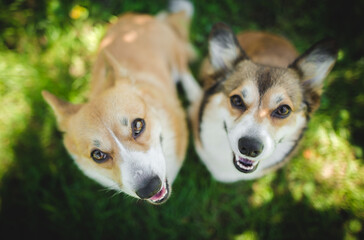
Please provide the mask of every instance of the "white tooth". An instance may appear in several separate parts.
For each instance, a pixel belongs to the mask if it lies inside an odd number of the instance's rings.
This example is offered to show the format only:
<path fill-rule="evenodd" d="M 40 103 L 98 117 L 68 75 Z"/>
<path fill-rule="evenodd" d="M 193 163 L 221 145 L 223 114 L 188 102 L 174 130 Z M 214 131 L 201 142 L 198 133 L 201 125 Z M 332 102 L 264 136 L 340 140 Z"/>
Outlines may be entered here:
<path fill-rule="evenodd" d="M 252 166 L 246 166 L 241 163 L 238 161 L 236 162 L 238 166 L 246 170 L 252 170 L 254 167 L 254 162 Z"/>

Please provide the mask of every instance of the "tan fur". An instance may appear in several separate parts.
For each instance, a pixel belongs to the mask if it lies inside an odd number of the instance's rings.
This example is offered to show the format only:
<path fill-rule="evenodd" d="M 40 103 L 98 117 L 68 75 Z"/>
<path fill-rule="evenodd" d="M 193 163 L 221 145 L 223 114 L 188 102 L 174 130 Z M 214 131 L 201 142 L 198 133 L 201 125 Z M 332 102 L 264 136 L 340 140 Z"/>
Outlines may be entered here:
<path fill-rule="evenodd" d="M 241 46 L 245 51 L 249 57 L 252 61 L 260 64 L 278 67 L 286 67 L 290 64 L 297 58 L 298 54 L 294 46 L 288 41 L 284 38 L 279 36 L 268 33 L 262 32 L 245 32 L 237 35 L 237 38 Z"/>
<path fill-rule="evenodd" d="M 99 90 L 105 89 L 102 86 L 108 86 L 109 83 L 105 81 L 105 75 L 108 69 L 105 65 L 105 56 L 101 53 L 106 52 L 111 53 L 122 70 L 126 70 L 134 74 L 134 78 L 138 79 L 140 75 L 149 74 L 154 78 L 158 79 L 159 85 L 164 87 L 161 91 L 169 91 L 176 92 L 175 87 L 170 78 L 172 64 L 181 71 L 188 69 L 187 63 L 189 58 L 187 50 L 189 44 L 178 36 L 175 31 L 171 29 L 170 25 L 163 21 L 154 18 L 148 15 L 138 15 L 129 13 L 124 15 L 113 25 L 112 25 L 102 41 L 100 45 L 99 53 L 93 72 L 91 87 L 91 97 L 97 95 Z"/>
<path fill-rule="evenodd" d="M 173 132 L 175 154 L 180 166 L 183 162 L 187 145 L 187 129 L 184 112 L 178 99 L 175 84 L 172 79 L 173 71 L 188 72 L 188 61 L 191 56 L 188 34 L 189 21 L 184 13 L 171 14 L 165 19 L 159 19 L 146 15 L 128 13 L 120 17 L 116 23 L 110 26 L 100 45 L 92 73 L 91 88 L 88 102 L 80 105 L 74 105 L 61 100 L 44 90 L 43 96 L 53 109 L 57 118 L 60 129 L 65 132 L 64 139 L 65 146 L 82 170 L 88 170 L 97 169 L 103 176 L 116 182 L 118 186 L 122 188 L 120 165 L 124 159 L 118 148 L 115 137 L 121 142 L 125 148 L 131 151 L 146 152 L 151 146 L 151 137 L 153 133 L 153 127 L 158 122 L 169 131 Z M 95 147 L 94 141 L 97 141 L 98 147 L 110 155 L 111 159 L 103 163 L 96 163 L 90 157 L 90 153 Z M 146 123 L 144 132 L 136 139 L 132 138 L 131 121 L 136 118 L 143 118 Z M 129 125 L 123 126 L 122 119 L 127 119 Z"/>
<path fill-rule="evenodd" d="M 189 25 L 183 12 L 169 15 L 166 22 L 156 19 L 148 15 L 130 14 L 126 14 L 121 17 L 116 24 L 112 25 L 102 41 L 100 45 L 99 55 L 93 71 L 93 76 L 91 84 L 91 98 L 97 95 L 106 79 L 101 74 L 107 71 L 102 53 L 106 51 L 111 53 L 121 68 L 125 69 L 132 74 L 133 80 L 143 93 L 155 100 L 158 105 L 156 108 L 166 109 L 174 123 L 174 130 L 180 141 L 176 145 L 180 159 L 183 159 L 184 153 L 187 145 L 186 140 L 187 131 L 184 122 L 184 114 L 180 108 L 180 104 L 177 98 L 175 86 L 171 79 L 171 65 L 175 65 L 181 71 L 185 71 L 189 68 L 186 64 L 189 58 L 189 52 L 185 50 L 189 47 L 187 30 Z M 143 76 L 150 75 L 153 81 L 147 82 Z M 181 29 L 182 38 L 176 34 L 177 29 Z M 180 23 L 179 27 L 174 24 Z M 106 82 L 106 86 L 111 85 Z"/>
<path fill-rule="evenodd" d="M 270 89 L 269 89 L 262 99 L 261 106 L 260 110 L 257 112 L 255 117 L 256 121 L 260 123 L 264 121 L 264 119 L 270 119 L 270 113 L 280 105 L 285 105 L 283 104 L 290 106 L 293 112 L 295 111 L 293 104 L 284 87 L 274 87 Z M 287 124 L 287 119 L 280 119 L 278 120 L 274 118 L 271 118 L 273 124 L 272 125 L 278 128 Z M 281 93 L 285 100 L 280 102 L 277 104 L 272 104 L 272 95 L 277 93 Z M 272 105 L 275 107 L 270 107 L 270 105 Z"/>

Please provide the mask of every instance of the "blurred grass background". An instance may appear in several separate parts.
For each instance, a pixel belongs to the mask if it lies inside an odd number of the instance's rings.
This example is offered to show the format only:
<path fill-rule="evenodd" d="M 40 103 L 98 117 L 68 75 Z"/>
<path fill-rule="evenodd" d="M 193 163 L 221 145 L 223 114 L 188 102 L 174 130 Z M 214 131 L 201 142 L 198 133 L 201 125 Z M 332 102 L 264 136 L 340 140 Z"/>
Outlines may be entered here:
<path fill-rule="evenodd" d="M 206 53 L 207 37 L 213 23 L 220 21 L 230 24 L 236 32 L 243 30 L 265 30 L 285 36 L 302 52 L 315 42 L 328 35 L 336 38 L 341 48 L 338 61 L 327 80 L 320 110 L 313 117 L 299 152 L 293 160 L 281 170 L 254 181 L 239 182 L 234 184 L 222 184 L 214 181 L 199 160 L 190 144 L 185 164 L 173 186 L 174 192 L 169 201 L 161 206 L 153 206 L 126 196 L 105 190 L 81 173 L 67 154 L 63 146 L 61 133 L 57 131 L 53 114 L 40 95 L 41 90 L 46 89 L 65 99 L 78 103 L 86 100 L 90 71 L 98 44 L 105 31 L 105 26 L 123 12 L 134 11 L 154 14 L 166 7 L 166 1 L 80 0 L 2 0 L 0 7 L 0 153 L 0 239 L 22 239 L 32 237 L 52 239 L 190 239 L 364 239 L 364 164 L 363 160 L 364 134 L 364 45 L 363 16 L 364 2 L 359 0 L 347 1 L 279 0 L 265 1 L 261 0 L 249 1 L 215 0 L 194 2 L 196 10 L 191 32 L 191 39 L 201 59 Z M 198 61 L 191 66 L 196 75 L 199 65 Z"/>

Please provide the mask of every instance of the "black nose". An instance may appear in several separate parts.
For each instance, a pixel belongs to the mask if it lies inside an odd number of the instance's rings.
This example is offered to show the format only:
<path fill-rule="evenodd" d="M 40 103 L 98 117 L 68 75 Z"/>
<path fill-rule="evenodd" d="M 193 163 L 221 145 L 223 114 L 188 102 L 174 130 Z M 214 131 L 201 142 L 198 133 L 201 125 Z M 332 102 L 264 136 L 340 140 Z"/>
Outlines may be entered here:
<path fill-rule="evenodd" d="M 240 137 L 238 144 L 239 150 L 243 155 L 251 157 L 257 157 L 262 151 L 264 147 L 264 145 L 259 141 L 253 138 L 245 137 L 241 138 Z"/>
<path fill-rule="evenodd" d="M 153 196 L 158 193 L 158 192 L 161 188 L 162 183 L 159 177 L 157 176 L 153 177 L 153 178 L 146 180 L 144 185 L 136 191 L 136 194 L 142 199 L 147 199 Z"/>

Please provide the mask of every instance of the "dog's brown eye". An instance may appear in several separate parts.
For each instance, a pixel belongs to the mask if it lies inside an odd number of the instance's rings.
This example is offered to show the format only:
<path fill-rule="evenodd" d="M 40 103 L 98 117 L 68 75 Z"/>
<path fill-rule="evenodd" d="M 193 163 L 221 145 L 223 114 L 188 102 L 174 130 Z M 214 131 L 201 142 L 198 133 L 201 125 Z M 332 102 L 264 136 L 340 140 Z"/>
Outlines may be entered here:
<path fill-rule="evenodd" d="M 145 127 L 145 123 L 143 119 L 138 118 L 136 119 L 132 122 L 132 134 L 134 138 L 136 138 L 144 131 Z"/>
<path fill-rule="evenodd" d="M 241 109 L 242 110 L 246 110 L 246 107 L 242 99 L 239 95 L 232 95 L 234 96 L 230 97 L 230 101 L 232 106 L 235 108 Z"/>
<path fill-rule="evenodd" d="M 98 163 L 102 163 L 106 161 L 110 158 L 108 154 L 103 152 L 100 150 L 96 149 L 91 152 L 91 157 L 94 161 Z"/>
<path fill-rule="evenodd" d="M 277 108 L 277 109 L 273 111 L 272 115 L 273 117 L 282 118 L 282 119 L 288 117 L 291 112 L 291 108 L 287 105 L 282 105 Z"/>

